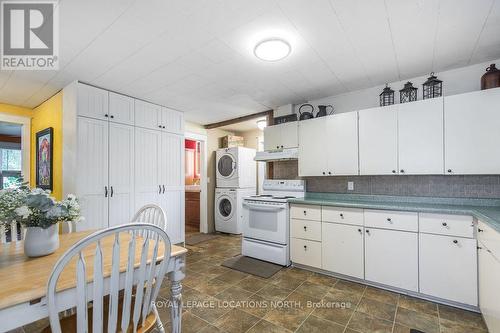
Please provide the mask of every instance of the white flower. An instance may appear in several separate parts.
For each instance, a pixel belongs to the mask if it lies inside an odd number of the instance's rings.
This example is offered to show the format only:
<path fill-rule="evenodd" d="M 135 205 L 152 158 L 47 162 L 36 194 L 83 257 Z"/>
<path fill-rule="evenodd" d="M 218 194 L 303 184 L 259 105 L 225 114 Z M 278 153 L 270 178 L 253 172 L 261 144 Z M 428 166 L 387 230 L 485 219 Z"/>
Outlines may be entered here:
<path fill-rule="evenodd" d="M 31 213 L 30 209 L 26 206 L 22 206 L 15 209 L 15 213 L 19 216 L 20 216 L 24 219 L 27 219 Z"/>
<path fill-rule="evenodd" d="M 70 201 L 76 200 L 76 196 L 73 194 L 68 194 L 67 199 L 72 200 Z"/>

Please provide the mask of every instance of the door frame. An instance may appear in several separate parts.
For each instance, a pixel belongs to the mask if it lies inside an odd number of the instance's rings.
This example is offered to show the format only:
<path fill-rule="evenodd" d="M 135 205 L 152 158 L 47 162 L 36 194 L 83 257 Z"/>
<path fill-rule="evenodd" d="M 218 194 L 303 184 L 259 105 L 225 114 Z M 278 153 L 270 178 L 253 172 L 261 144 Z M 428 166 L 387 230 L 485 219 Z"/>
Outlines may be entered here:
<path fill-rule="evenodd" d="M 184 136 L 186 140 L 187 139 L 195 140 L 200 142 L 200 164 L 201 168 L 200 173 L 201 173 L 200 188 L 200 233 L 208 233 L 208 200 L 207 196 L 208 192 L 207 183 L 207 136 L 205 135 L 190 132 L 186 132 Z"/>
<path fill-rule="evenodd" d="M 21 141 L 22 163 L 22 170 L 21 170 L 24 181 L 29 181 L 32 187 L 36 184 L 31 184 L 30 171 L 31 173 L 31 117 L 13 115 L 5 114 L 0 112 L 0 121 L 3 122 L 18 124 L 22 126 L 21 135 Z"/>

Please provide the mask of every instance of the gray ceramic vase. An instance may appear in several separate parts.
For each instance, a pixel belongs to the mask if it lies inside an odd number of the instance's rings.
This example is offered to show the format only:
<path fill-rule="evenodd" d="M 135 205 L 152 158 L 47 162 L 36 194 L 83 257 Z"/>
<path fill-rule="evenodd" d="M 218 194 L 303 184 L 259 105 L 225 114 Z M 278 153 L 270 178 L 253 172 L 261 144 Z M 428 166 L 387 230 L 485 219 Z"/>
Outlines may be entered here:
<path fill-rule="evenodd" d="M 38 257 L 48 255 L 56 251 L 59 247 L 59 241 L 58 224 L 54 224 L 48 228 L 44 229 L 40 227 L 29 227 L 26 229 L 26 233 L 24 241 L 24 252 L 26 256 L 31 257 Z"/>

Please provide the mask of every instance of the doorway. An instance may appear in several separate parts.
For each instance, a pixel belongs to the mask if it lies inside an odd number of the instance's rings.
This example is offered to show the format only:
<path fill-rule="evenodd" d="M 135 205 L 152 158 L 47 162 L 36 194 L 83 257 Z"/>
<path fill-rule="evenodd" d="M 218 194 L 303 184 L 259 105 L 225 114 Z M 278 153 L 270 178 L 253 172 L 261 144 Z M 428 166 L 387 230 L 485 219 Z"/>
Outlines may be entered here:
<path fill-rule="evenodd" d="M 206 144 L 207 138 L 203 135 L 192 133 L 185 133 L 184 167 L 185 171 L 185 231 L 186 235 L 197 233 L 205 233 L 208 231 L 207 224 L 207 207 L 206 203 L 207 191 L 206 158 Z"/>
<path fill-rule="evenodd" d="M 24 182 L 30 182 L 30 176 L 30 119 L 26 117 L 13 116 L 0 113 L 0 189 L 5 189 L 14 187 L 21 180 Z"/>

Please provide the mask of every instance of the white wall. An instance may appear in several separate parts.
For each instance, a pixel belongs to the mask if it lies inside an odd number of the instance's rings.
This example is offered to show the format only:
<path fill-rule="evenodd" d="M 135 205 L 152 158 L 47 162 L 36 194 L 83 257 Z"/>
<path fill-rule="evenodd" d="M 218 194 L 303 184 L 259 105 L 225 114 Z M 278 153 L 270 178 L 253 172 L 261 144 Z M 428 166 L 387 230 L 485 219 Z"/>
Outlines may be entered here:
<path fill-rule="evenodd" d="M 496 60 L 442 72 L 434 73 L 438 78 L 443 81 L 443 90 L 445 96 L 480 90 L 480 80 L 486 69 L 492 63 L 500 64 L 500 59 Z M 315 106 L 325 104 L 332 104 L 335 108 L 335 113 L 339 113 L 346 112 L 379 106 L 379 94 L 386 85 L 380 85 L 374 87 L 319 99 L 313 100 L 309 102 Z M 418 87 L 418 100 L 422 99 L 422 85 L 426 80 L 429 75 L 416 77 L 396 82 L 389 83 L 389 85 L 395 92 L 395 103 L 399 103 L 399 91 L 407 81 L 411 81 L 415 87 Z M 297 105 L 296 110 L 299 110 Z"/>

